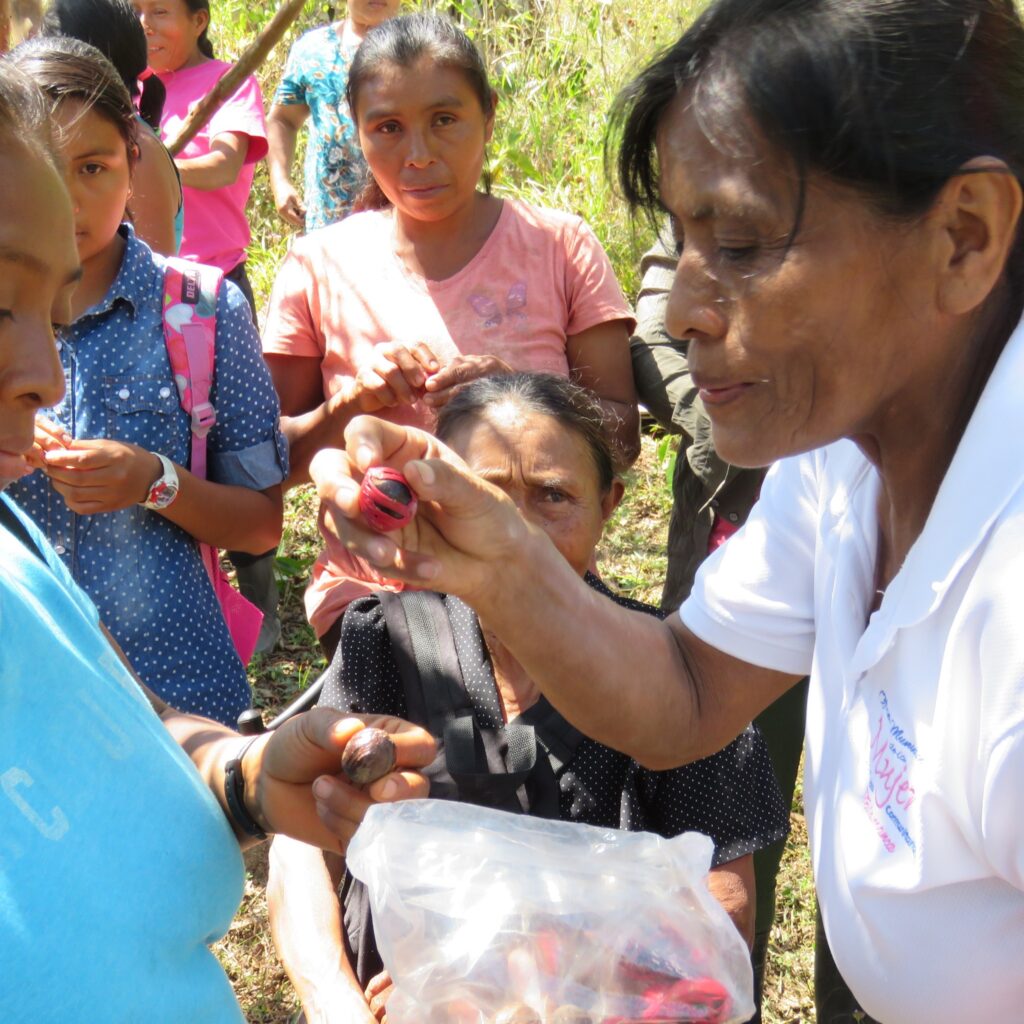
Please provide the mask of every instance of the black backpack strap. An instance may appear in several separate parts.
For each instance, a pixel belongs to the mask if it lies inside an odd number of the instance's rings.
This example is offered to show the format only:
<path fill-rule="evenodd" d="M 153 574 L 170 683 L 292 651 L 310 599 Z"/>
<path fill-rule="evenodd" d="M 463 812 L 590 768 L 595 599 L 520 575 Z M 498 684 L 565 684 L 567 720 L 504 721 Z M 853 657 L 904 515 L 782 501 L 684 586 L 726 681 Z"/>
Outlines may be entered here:
<path fill-rule="evenodd" d="M 443 737 L 448 722 L 457 717 L 472 714 L 472 708 L 464 682 L 450 622 L 442 595 L 428 591 L 406 591 L 400 594 L 382 591 L 379 596 L 396 661 L 405 692 L 410 720 L 423 724 L 435 737 Z"/>
<path fill-rule="evenodd" d="M 515 723 L 505 726 L 502 731 L 507 740 L 507 752 L 500 765 L 490 766 L 488 756 L 480 737 L 480 731 L 470 716 L 458 716 L 446 725 L 443 735 L 448 767 L 454 777 L 490 776 L 497 773 L 514 781 L 515 788 L 521 785 L 536 763 L 537 754 L 534 730 L 531 726 Z"/>
<path fill-rule="evenodd" d="M 537 702 L 520 715 L 516 721 L 533 727 L 537 739 L 545 749 L 553 769 L 556 773 L 571 761 L 579 744 L 584 737 L 582 733 L 572 725 L 541 695 Z"/>
<path fill-rule="evenodd" d="M 48 567 L 47 561 L 42 551 L 24 524 L 11 508 L 6 500 L 0 499 L 0 524 L 16 537 L 21 543 L 40 559 Z"/>

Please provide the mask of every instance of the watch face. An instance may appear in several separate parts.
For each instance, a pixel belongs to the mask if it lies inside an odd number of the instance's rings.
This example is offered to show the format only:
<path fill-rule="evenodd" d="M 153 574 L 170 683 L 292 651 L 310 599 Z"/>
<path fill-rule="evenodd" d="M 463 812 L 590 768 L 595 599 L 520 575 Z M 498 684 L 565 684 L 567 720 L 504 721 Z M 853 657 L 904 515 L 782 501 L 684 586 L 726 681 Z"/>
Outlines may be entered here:
<path fill-rule="evenodd" d="M 153 485 L 143 506 L 150 509 L 160 510 L 168 507 L 177 497 L 179 486 L 176 471 L 171 463 L 164 461 L 165 472 Z"/>
<path fill-rule="evenodd" d="M 163 478 L 152 487 L 150 494 L 148 504 L 154 508 L 159 509 L 165 508 L 173 501 L 177 494 L 178 489 Z"/>

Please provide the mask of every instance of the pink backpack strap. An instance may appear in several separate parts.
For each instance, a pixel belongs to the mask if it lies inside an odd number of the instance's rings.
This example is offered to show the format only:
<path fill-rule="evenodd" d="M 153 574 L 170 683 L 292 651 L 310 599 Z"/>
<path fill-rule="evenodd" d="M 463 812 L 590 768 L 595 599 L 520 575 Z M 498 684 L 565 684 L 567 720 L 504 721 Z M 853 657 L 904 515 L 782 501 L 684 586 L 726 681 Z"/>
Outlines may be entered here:
<path fill-rule="evenodd" d="M 216 422 L 216 412 L 209 399 L 215 366 L 216 338 L 216 305 L 223 275 L 219 269 L 172 257 L 166 260 L 164 276 L 163 321 L 165 343 L 181 406 L 190 417 L 191 435 L 190 472 L 205 479 L 207 466 L 207 434 Z M 219 573 L 219 562 L 216 550 L 209 545 L 199 544 L 201 557 L 216 592 Z"/>
<path fill-rule="evenodd" d="M 163 320 L 165 342 L 182 409 L 190 416 L 192 436 L 190 470 L 197 476 L 206 478 L 206 436 L 216 422 L 216 412 L 209 399 L 215 367 L 216 335 L 216 305 L 223 274 L 218 268 L 198 264 L 172 257 L 166 260 L 164 277 Z"/>

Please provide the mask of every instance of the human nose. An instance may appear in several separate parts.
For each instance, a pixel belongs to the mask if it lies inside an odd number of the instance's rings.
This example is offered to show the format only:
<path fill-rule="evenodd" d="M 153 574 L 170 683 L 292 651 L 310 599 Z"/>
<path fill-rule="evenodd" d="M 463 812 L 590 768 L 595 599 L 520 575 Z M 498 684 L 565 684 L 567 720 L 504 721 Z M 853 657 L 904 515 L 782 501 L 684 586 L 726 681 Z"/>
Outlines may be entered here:
<path fill-rule="evenodd" d="M 419 167 L 425 166 L 432 162 L 433 156 L 426 133 L 420 130 L 415 129 L 408 132 L 408 145 L 406 153 L 406 164 L 410 166 Z"/>
<path fill-rule="evenodd" d="M 695 336 L 719 338 L 724 336 L 728 326 L 724 300 L 710 275 L 696 267 L 684 255 L 678 262 L 673 283 L 668 296 L 665 317 L 665 329 L 671 337 L 683 340 Z"/>
<path fill-rule="evenodd" d="M 64 181 L 66 189 L 71 200 L 73 216 L 77 217 L 81 210 L 80 185 L 79 176 L 75 174 L 71 167 L 66 167 L 64 175 Z"/>
<path fill-rule="evenodd" d="M 38 409 L 56 405 L 63 397 L 65 386 L 63 370 L 56 348 L 53 329 L 47 317 L 22 321 L 22 328 L 17 334 L 11 354 L 11 372 L 3 375 L 3 386 L 0 401 L 5 409 L 28 408 L 33 414 Z"/>

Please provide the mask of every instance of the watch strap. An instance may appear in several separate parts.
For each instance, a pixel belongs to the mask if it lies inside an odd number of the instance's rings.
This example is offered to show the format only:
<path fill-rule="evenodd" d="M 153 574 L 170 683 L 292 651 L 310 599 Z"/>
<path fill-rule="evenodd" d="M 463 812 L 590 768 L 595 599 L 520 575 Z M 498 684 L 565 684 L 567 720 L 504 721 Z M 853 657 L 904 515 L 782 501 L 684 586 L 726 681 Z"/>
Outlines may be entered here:
<path fill-rule="evenodd" d="M 261 737 L 254 737 L 247 742 L 236 757 L 229 760 L 225 765 L 224 784 L 225 799 L 231 818 L 240 830 L 249 836 L 262 840 L 267 839 L 267 834 L 249 812 L 245 805 L 244 799 L 245 781 L 242 764 L 245 755 L 254 742 Z"/>

